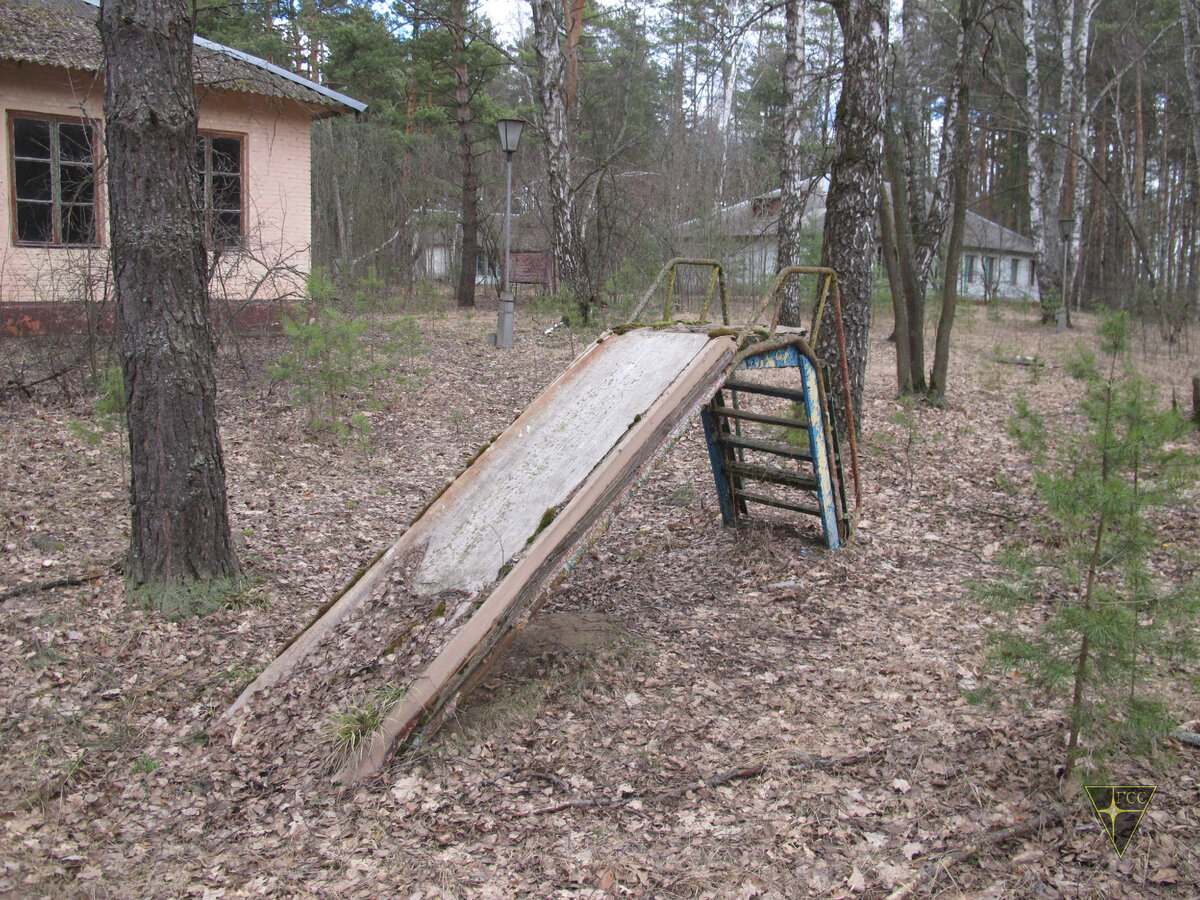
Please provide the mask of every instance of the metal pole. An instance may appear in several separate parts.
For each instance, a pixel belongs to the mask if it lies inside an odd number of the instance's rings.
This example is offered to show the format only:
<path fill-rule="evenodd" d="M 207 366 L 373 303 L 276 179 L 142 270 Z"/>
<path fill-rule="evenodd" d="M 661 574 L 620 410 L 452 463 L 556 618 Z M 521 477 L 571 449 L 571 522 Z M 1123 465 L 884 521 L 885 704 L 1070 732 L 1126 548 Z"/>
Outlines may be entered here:
<path fill-rule="evenodd" d="M 506 201 L 505 224 L 505 257 L 504 280 L 504 289 L 503 293 L 508 294 L 510 290 L 510 265 L 511 243 L 511 193 L 512 171 L 512 151 L 506 153 Z"/>
<path fill-rule="evenodd" d="M 1062 293 L 1060 306 L 1057 313 L 1056 331 L 1060 333 L 1064 331 L 1069 323 L 1067 310 L 1068 294 L 1068 256 L 1071 244 L 1071 236 L 1064 236 L 1062 247 Z"/>
<path fill-rule="evenodd" d="M 506 198 L 505 221 L 505 250 L 503 288 L 501 295 L 495 346 L 499 348 L 512 348 L 514 344 L 514 304 L 510 286 L 511 234 L 511 192 L 512 170 L 512 151 L 506 151 Z"/>

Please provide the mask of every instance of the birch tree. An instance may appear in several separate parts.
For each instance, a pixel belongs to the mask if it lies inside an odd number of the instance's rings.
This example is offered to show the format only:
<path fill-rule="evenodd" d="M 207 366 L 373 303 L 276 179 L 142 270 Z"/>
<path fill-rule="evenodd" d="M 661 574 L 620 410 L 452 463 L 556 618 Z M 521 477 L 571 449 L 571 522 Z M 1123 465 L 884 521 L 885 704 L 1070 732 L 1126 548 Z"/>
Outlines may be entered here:
<path fill-rule="evenodd" d="M 950 339 L 956 312 L 959 270 L 961 266 L 967 199 L 970 85 L 967 75 L 967 67 L 975 57 L 981 9 L 984 0 L 960 0 L 959 15 L 959 55 L 955 65 L 953 102 L 949 104 L 946 129 L 950 134 L 949 165 L 952 199 L 952 211 L 942 290 L 942 304 L 935 341 L 935 355 L 929 382 L 927 397 L 933 405 L 944 405 L 948 375 Z"/>
<path fill-rule="evenodd" d="M 873 275 L 883 155 L 883 130 L 889 10 L 887 0 L 836 0 L 832 3 L 842 32 L 842 88 L 835 116 L 835 153 L 831 167 L 824 226 L 822 264 L 837 270 L 841 286 L 846 358 L 853 409 L 841 411 L 844 417 L 860 422 L 872 309 Z M 841 354 L 834 327 L 822 327 L 817 353 L 832 363 L 834 394 L 841 398 L 843 389 L 839 358 Z"/>
<path fill-rule="evenodd" d="M 1047 285 L 1043 262 L 1046 256 L 1045 210 L 1047 201 L 1044 163 L 1041 145 L 1042 102 L 1040 69 L 1037 51 L 1035 0 L 1022 0 L 1021 13 L 1021 30 L 1025 72 L 1024 113 L 1027 128 L 1026 145 L 1028 188 L 1030 197 L 1030 234 L 1034 244 L 1036 277 L 1039 303 L 1045 308 Z"/>
<path fill-rule="evenodd" d="M 779 268 L 802 263 L 802 235 L 805 192 L 803 183 L 807 161 L 803 145 L 803 93 L 805 14 L 805 0 L 785 0 L 785 54 L 784 59 L 781 158 L 781 197 L 778 236 L 777 260 Z M 799 287 L 791 283 L 784 296 L 781 314 L 785 321 L 799 321 L 801 317 Z"/>
<path fill-rule="evenodd" d="M 554 263 L 555 289 L 561 286 L 571 291 L 583 317 L 589 316 L 592 298 L 579 291 L 583 285 L 582 260 L 574 221 L 571 156 L 567 99 L 567 62 L 561 42 L 564 31 L 564 9 L 562 0 L 530 0 L 538 71 L 538 89 L 541 117 L 540 130 L 545 146 L 551 218 L 551 247 Z"/>

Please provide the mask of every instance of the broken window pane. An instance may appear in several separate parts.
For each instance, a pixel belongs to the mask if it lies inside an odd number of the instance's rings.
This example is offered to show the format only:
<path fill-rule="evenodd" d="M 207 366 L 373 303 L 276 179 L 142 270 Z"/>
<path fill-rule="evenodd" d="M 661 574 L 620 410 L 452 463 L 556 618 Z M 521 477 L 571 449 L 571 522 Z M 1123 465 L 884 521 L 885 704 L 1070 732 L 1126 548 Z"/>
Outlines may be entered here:
<path fill-rule="evenodd" d="M 60 199 L 65 203 L 90 203 L 94 201 L 94 172 L 91 166 L 79 165 L 63 165 L 60 169 Z"/>
<path fill-rule="evenodd" d="M 94 159 L 91 128 L 81 123 L 59 123 L 59 147 L 60 159 L 65 161 L 86 163 L 90 168 Z"/>
<path fill-rule="evenodd" d="M 23 203 L 18 201 L 16 210 L 17 214 L 17 239 L 22 242 L 41 243 L 49 243 L 53 238 L 53 206 L 49 203 Z"/>
<path fill-rule="evenodd" d="M 52 166 L 50 162 L 45 162 L 25 160 L 18 160 L 14 162 L 16 195 L 18 200 L 28 200 L 51 201 L 53 196 L 52 189 Z"/>
<path fill-rule="evenodd" d="M 14 119 L 13 126 L 14 156 L 18 158 L 28 158 L 49 160 L 51 156 L 50 129 L 50 121 L 38 119 Z"/>
<path fill-rule="evenodd" d="M 225 137 L 213 137 L 212 142 L 212 163 L 214 172 L 233 173 L 241 172 L 241 139 Z"/>
<path fill-rule="evenodd" d="M 215 210 L 239 210 L 241 203 L 240 178 L 236 176 L 213 174 L 212 205 Z"/>
<path fill-rule="evenodd" d="M 63 208 L 61 227 L 63 235 L 63 244 L 85 244 L 93 242 L 96 230 L 95 225 L 95 205 L 70 205 Z"/>

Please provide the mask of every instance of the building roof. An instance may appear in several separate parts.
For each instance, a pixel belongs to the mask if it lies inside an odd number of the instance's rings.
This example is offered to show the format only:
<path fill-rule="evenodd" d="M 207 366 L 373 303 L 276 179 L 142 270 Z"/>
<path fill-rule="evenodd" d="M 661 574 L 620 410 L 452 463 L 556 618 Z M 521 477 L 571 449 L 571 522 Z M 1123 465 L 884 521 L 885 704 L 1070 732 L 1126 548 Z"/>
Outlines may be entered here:
<path fill-rule="evenodd" d="M 98 2 L 94 0 L 0 0 L 0 59 L 54 66 L 90 72 L 103 72 L 104 62 L 98 26 Z M 194 40 L 194 65 L 196 81 L 203 86 L 293 100 L 308 107 L 318 116 L 366 110 L 366 104 L 284 70 L 264 60 L 197 36 Z"/>
<path fill-rule="evenodd" d="M 964 224 L 964 249 L 968 250 L 1005 252 L 1031 256 L 1035 255 L 1035 246 L 1033 240 L 982 216 L 968 210 Z"/>
<path fill-rule="evenodd" d="M 709 217 L 689 220 L 681 223 L 680 230 L 683 237 L 693 237 L 715 233 L 742 240 L 754 240 L 767 237 L 773 238 L 777 234 L 781 189 L 777 188 L 769 192 L 720 208 Z M 822 227 L 828 177 L 821 175 L 805 180 L 803 200 L 803 224 L 806 229 Z"/>
<path fill-rule="evenodd" d="M 707 232 L 751 242 L 761 239 L 775 240 L 778 229 L 780 188 L 764 194 L 721 208 L 709 219 L 691 220 L 682 224 L 681 231 L 684 237 L 697 237 Z M 964 225 L 964 248 L 969 252 L 993 252 L 1033 256 L 1035 251 L 1034 241 L 968 209 Z M 806 230 L 823 228 L 825 200 L 828 188 L 828 176 L 819 176 L 805 180 L 803 226 Z"/>

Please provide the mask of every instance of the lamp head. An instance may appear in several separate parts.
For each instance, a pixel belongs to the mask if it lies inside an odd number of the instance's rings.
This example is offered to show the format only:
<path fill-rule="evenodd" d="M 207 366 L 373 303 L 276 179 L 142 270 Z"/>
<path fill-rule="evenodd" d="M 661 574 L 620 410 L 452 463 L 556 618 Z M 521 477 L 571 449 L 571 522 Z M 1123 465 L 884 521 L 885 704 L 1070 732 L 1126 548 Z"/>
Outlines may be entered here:
<path fill-rule="evenodd" d="M 1070 243 L 1072 239 L 1073 233 L 1074 222 L 1073 218 L 1064 217 L 1059 220 L 1060 235 L 1064 244 Z"/>
<path fill-rule="evenodd" d="M 501 147 L 506 153 L 511 154 L 517 150 L 525 123 L 519 119 L 500 119 L 497 124 L 500 138 Z"/>

